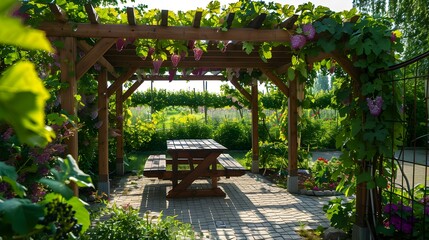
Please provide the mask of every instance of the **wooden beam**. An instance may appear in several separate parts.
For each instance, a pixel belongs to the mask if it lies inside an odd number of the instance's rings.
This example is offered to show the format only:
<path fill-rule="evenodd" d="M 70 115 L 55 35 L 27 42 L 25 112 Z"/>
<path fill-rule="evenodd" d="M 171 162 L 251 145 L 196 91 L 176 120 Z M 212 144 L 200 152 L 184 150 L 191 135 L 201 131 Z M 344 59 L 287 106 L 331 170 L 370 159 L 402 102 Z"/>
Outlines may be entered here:
<path fill-rule="evenodd" d="M 114 81 L 112 85 L 111 84 L 107 90 L 107 97 L 110 97 L 113 93 L 117 91 L 117 89 L 121 87 L 123 83 L 129 79 L 135 73 L 138 68 L 138 67 L 133 66 L 129 68 L 127 72 L 121 75 L 118 79 Z"/>
<path fill-rule="evenodd" d="M 133 94 L 144 81 L 136 81 L 131 87 L 126 90 L 126 91 L 122 96 L 122 101 L 124 101 L 128 99 L 131 95 L 132 94 Z"/>
<path fill-rule="evenodd" d="M 238 83 L 237 78 L 234 77 L 234 78 L 230 80 L 232 81 L 230 81 L 239 92 L 251 103 L 252 102 L 252 98 L 251 94 L 246 91 L 246 89 L 245 89 Z"/>
<path fill-rule="evenodd" d="M 98 186 L 98 190 L 100 194 L 105 193 L 108 197 L 110 193 L 109 172 L 108 147 L 108 129 L 109 125 L 108 118 L 108 107 L 107 84 L 107 71 L 103 68 L 98 78 L 98 121 L 102 122 L 98 130 L 98 168 L 99 172 L 98 177 L 99 181 Z"/>
<path fill-rule="evenodd" d="M 68 115 L 72 117 L 77 117 L 77 104 L 75 100 L 75 97 L 77 93 L 77 78 L 75 74 L 75 67 L 77 51 L 77 46 L 75 38 L 64 38 L 64 48 L 61 48 L 59 52 L 60 57 L 61 81 L 62 83 L 66 83 L 67 87 L 60 90 L 61 102 L 61 107 Z M 78 132 L 76 127 L 69 123 L 67 126 L 68 130 L 71 132 L 70 137 L 66 138 L 67 150 L 70 155 L 78 162 Z M 75 195 L 78 196 L 78 188 L 76 184 L 71 184 L 71 188 L 73 189 Z"/>
<path fill-rule="evenodd" d="M 165 27 L 168 26 L 168 10 L 162 10 L 161 13 L 161 21 L 160 25 Z"/>
<path fill-rule="evenodd" d="M 117 90 L 116 93 L 116 132 L 120 134 L 116 138 L 117 143 L 116 148 L 116 173 L 121 176 L 123 176 L 125 172 L 124 165 L 124 132 L 123 125 L 124 127 L 123 121 L 124 123 L 123 108 L 123 90 L 121 85 Z"/>
<path fill-rule="evenodd" d="M 252 173 L 259 173 L 259 144 L 258 123 L 259 118 L 258 113 L 258 84 L 256 79 L 255 78 L 252 82 L 251 89 L 252 93 L 251 98 L 251 109 L 252 117 L 251 115 L 252 123 L 252 165 L 251 169 Z"/>
<path fill-rule="evenodd" d="M 64 23 L 68 22 L 68 18 L 66 12 L 60 8 L 57 4 L 49 4 L 49 7 L 55 18 L 58 22 L 63 23 Z"/>
<path fill-rule="evenodd" d="M 360 76 L 360 70 L 359 72 L 358 68 L 354 67 L 353 63 L 346 55 L 341 53 L 337 51 L 333 51 L 332 54 L 333 59 L 335 59 L 345 72 L 350 75 L 351 78 L 357 81 L 358 81 Z"/>
<path fill-rule="evenodd" d="M 99 24 L 99 18 L 95 10 L 91 4 L 85 4 L 85 9 L 86 11 L 91 24 Z"/>
<path fill-rule="evenodd" d="M 294 28 L 294 25 L 297 20 L 299 15 L 296 14 L 291 17 L 287 19 L 278 25 L 277 28 L 286 29 L 288 29 L 289 30 Z"/>
<path fill-rule="evenodd" d="M 248 24 L 247 27 L 257 29 L 261 28 L 263 23 L 266 18 L 267 14 L 265 13 L 263 13 L 259 15 Z"/>
<path fill-rule="evenodd" d="M 193 21 L 192 27 L 193 26 L 195 28 L 199 28 L 200 26 L 201 21 L 202 17 L 202 13 L 201 11 L 197 11 L 195 14 Z"/>
<path fill-rule="evenodd" d="M 230 29 L 232 25 L 233 19 L 234 21 L 235 13 L 229 13 L 226 18 L 226 24 L 227 22 L 226 27 L 228 29 Z"/>
<path fill-rule="evenodd" d="M 282 92 L 287 98 L 289 95 L 289 89 L 283 81 L 276 75 L 271 71 L 266 69 L 261 69 L 261 70 Z"/>
<path fill-rule="evenodd" d="M 136 21 L 134 12 L 134 8 L 131 7 L 127 7 L 126 13 L 127 11 L 127 16 L 128 24 L 131 26 L 136 26 Z"/>
<path fill-rule="evenodd" d="M 185 26 L 171 26 L 167 27 L 148 25 L 139 25 L 135 26 L 115 24 L 100 24 L 76 23 L 73 24 L 69 23 L 62 24 L 62 23 L 45 22 L 40 25 L 38 29 L 45 31 L 48 36 L 64 36 L 88 38 L 132 38 L 163 39 L 186 40 L 192 39 L 197 40 L 222 40 L 241 41 L 264 42 L 290 42 L 290 36 L 295 33 L 291 31 L 285 31 L 281 29 L 259 29 L 241 28 L 231 29 L 227 31 L 221 31 L 217 28 L 203 27 L 197 28 Z"/>
<path fill-rule="evenodd" d="M 296 76 L 295 79 L 289 82 L 289 86 L 290 92 L 289 90 L 288 107 L 288 170 L 289 174 L 288 183 L 288 192 L 294 193 L 298 191 L 298 181 L 289 181 L 291 177 L 296 179 L 298 175 L 298 164 L 297 166 L 298 158 L 298 129 L 297 125 L 298 121 L 298 112 L 297 89 L 298 79 Z M 296 185 L 297 186 L 291 186 Z"/>
<path fill-rule="evenodd" d="M 109 73 L 116 78 L 120 77 L 119 76 L 119 75 L 115 70 L 115 68 L 111 65 L 109 61 L 107 61 L 104 57 L 100 57 L 98 61 L 99 64 L 106 68 Z M 78 41 L 78 47 L 83 50 L 87 55 L 90 50 L 91 50 L 92 46 L 87 43 L 86 41 L 82 40 L 80 41 Z"/>
<path fill-rule="evenodd" d="M 220 75 L 221 76 L 209 75 L 204 75 L 200 76 L 194 75 L 185 76 L 179 75 L 174 78 L 173 81 L 193 81 L 197 80 L 210 81 L 210 80 L 217 81 L 226 81 L 226 79 L 224 76 Z M 151 81 L 169 81 L 169 76 L 157 76 L 147 75 L 141 78 L 144 80 Z M 133 78 L 133 80 L 137 79 L 137 77 L 135 78 Z"/>
<path fill-rule="evenodd" d="M 78 79 L 82 77 L 103 55 L 116 41 L 116 39 L 110 38 L 104 38 L 99 40 L 96 44 L 77 64 L 76 69 L 76 75 Z"/>

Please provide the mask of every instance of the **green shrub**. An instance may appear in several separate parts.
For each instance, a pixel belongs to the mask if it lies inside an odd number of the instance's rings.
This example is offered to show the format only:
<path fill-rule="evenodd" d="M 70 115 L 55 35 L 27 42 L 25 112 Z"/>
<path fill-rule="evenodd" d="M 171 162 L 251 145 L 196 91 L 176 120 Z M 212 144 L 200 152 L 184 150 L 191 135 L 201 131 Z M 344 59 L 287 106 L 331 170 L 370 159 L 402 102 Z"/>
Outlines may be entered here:
<path fill-rule="evenodd" d="M 327 214 L 326 215 L 330 222 L 330 225 L 333 227 L 344 230 L 347 233 L 351 233 L 351 231 L 355 222 L 356 209 L 355 206 L 356 200 L 352 199 L 348 201 L 341 198 L 336 198 L 329 201 L 328 204 L 323 207 L 323 211 Z"/>
<path fill-rule="evenodd" d="M 212 129 L 211 125 L 205 123 L 201 120 L 198 120 L 193 114 L 189 114 L 182 117 L 171 123 L 171 127 L 168 134 L 169 138 L 174 139 L 197 139 L 212 138 Z"/>
<path fill-rule="evenodd" d="M 104 209 L 102 213 L 107 220 L 98 220 L 98 222 L 91 227 L 81 239 L 86 240 L 108 240 L 125 239 L 129 240 L 140 239 L 196 239 L 195 232 L 194 232 L 190 224 L 180 222 L 171 216 L 163 217 L 162 213 L 157 217 L 151 217 L 148 212 L 141 218 L 138 210 L 129 206 L 119 207 L 114 205 L 110 208 Z"/>
<path fill-rule="evenodd" d="M 214 139 L 226 147 L 231 150 L 247 150 L 251 148 L 251 131 L 250 126 L 243 121 L 236 121 L 224 120 L 217 128 L 214 133 Z"/>
<path fill-rule="evenodd" d="M 151 141 L 152 137 L 155 133 L 155 124 L 151 122 L 140 120 L 142 119 L 136 119 L 134 123 L 128 124 L 124 124 L 124 135 L 125 149 L 128 151 L 133 151 L 146 149 L 148 145 Z"/>

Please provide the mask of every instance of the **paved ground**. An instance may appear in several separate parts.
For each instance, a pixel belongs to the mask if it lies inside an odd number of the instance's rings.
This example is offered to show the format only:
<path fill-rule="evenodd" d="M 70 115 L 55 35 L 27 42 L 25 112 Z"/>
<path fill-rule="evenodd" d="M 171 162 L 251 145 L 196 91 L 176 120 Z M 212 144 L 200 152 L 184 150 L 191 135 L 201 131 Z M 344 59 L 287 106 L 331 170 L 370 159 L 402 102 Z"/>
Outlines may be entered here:
<path fill-rule="evenodd" d="M 139 208 L 142 213 L 148 210 L 155 214 L 163 211 L 163 215 L 177 215 L 177 219 L 191 224 L 197 232 L 203 233 L 206 238 L 213 239 L 302 239 L 296 232 L 302 225 L 314 229 L 320 225 L 328 228 L 329 224 L 321 207 L 332 197 L 321 197 L 297 195 L 292 195 L 284 189 L 277 187 L 258 175 L 249 173 L 241 177 L 236 177 L 228 179 L 222 178 L 219 183 L 220 187 L 226 192 L 227 198 L 204 198 L 166 199 L 166 194 L 171 186 L 171 182 L 134 176 L 125 177 L 121 179 L 118 185 L 112 189 L 112 200 L 120 205 L 130 204 L 134 207 Z M 199 180 L 194 187 L 209 187 L 207 181 Z"/>

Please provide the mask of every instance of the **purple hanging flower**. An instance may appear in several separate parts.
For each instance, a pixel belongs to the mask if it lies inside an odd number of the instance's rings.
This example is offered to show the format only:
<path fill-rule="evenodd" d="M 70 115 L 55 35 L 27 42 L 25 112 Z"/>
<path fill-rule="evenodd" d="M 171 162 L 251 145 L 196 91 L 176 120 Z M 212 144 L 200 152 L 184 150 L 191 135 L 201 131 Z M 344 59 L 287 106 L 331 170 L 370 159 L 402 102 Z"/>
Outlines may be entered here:
<path fill-rule="evenodd" d="M 305 46 L 306 42 L 307 41 L 305 36 L 303 35 L 292 35 L 290 41 L 291 39 L 291 48 L 295 50 L 300 49 Z"/>
<path fill-rule="evenodd" d="M 313 25 L 311 24 L 306 24 L 302 26 L 303 33 L 307 38 L 309 40 L 313 40 L 315 36 L 316 32 L 316 31 Z"/>
<path fill-rule="evenodd" d="M 168 79 L 170 83 L 174 78 L 176 74 L 176 71 L 178 71 L 174 68 L 170 68 L 169 71 L 169 75 Z"/>
<path fill-rule="evenodd" d="M 381 96 L 377 96 L 375 99 L 369 98 L 365 99 L 367 100 L 367 104 L 371 114 L 372 115 L 376 117 L 379 116 L 382 110 L 383 100 Z"/>
<path fill-rule="evenodd" d="M 159 74 L 159 70 L 163 62 L 163 60 L 161 59 L 157 59 L 159 60 L 154 60 L 153 63 L 154 68 L 153 73 L 153 75 L 157 75 Z"/>

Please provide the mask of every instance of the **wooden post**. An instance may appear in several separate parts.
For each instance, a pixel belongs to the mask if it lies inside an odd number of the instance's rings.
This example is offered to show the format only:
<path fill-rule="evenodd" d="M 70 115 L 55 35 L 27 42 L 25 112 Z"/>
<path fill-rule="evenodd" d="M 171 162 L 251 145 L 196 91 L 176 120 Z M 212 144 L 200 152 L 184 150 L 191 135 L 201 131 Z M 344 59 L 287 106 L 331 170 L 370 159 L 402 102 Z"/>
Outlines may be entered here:
<path fill-rule="evenodd" d="M 116 130 L 120 135 L 116 137 L 117 141 L 116 156 L 116 173 L 121 176 L 124 175 L 124 142 L 123 133 L 124 135 L 123 126 L 124 117 L 123 114 L 123 96 L 122 83 L 121 85 L 116 92 Z"/>
<path fill-rule="evenodd" d="M 68 87 L 62 88 L 60 92 L 61 106 L 70 116 L 77 116 L 77 109 L 76 105 L 75 96 L 77 93 L 77 85 L 76 70 L 75 72 L 76 65 L 77 43 L 76 38 L 68 37 L 64 39 L 64 46 L 59 53 L 60 57 L 61 81 L 63 83 L 67 83 Z M 67 128 L 68 127 L 71 132 L 71 135 L 66 141 L 68 152 L 77 162 L 78 160 L 78 133 L 76 128 L 71 125 L 73 124 L 68 124 Z M 70 186 L 77 197 L 79 195 L 77 184 L 71 184 Z"/>
<path fill-rule="evenodd" d="M 289 82 L 289 87 L 288 110 L 288 159 L 289 157 L 288 168 L 289 173 L 288 175 L 287 188 L 289 192 L 293 193 L 297 193 L 299 189 L 298 188 L 298 177 L 297 175 L 298 171 L 297 167 L 298 145 L 298 138 L 297 123 L 298 115 L 297 92 L 297 85 L 298 79 L 296 76 L 295 79 Z"/>
<path fill-rule="evenodd" d="M 259 173 L 259 145 L 258 124 L 258 89 L 257 80 L 253 78 L 251 89 L 252 93 L 251 98 L 251 103 L 252 125 L 252 167 L 251 169 L 252 173 Z"/>
<path fill-rule="evenodd" d="M 98 190 L 99 194 L 106 194 L 108 197 L 110 194 L 109 171 L 108 150 L 108 108 L 107 85 L 107 71 L 104 67 L 99 75 L 98 82 L 98 110 L 99 108 L 98 120 L 102 122 L 102 123 L 98 131 L 98 140 L 99 162 L 98 160 L 99 167 L 99 171 Z"/>

